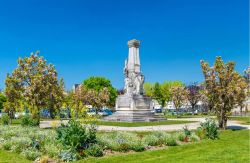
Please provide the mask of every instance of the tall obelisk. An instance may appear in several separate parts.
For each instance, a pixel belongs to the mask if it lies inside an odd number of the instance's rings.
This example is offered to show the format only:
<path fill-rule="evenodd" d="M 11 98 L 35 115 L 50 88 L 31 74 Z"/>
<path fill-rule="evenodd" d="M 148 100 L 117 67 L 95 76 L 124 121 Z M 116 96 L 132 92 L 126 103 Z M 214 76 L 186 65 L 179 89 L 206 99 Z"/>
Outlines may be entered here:
<path fill-rule="evenodd" d="M 165 118 L 163 117 L 157 117 L 151 112 L 153 108 L 152 107 L 152 99 L 149 97 L 144 96 L 143 92 L 144 76 L 141 72 L 141 69 L 139 51 L 140 41 L 134 39 L 129 41 L 128 42 L 128 46 L 129 50 L 128 54 L 128 58 L 125 62 L 124 70 L 125 82 L 125 88 L 124 86 L 125 94 L 123 95 L 119 95 L 116 100 L 116 109 L 115 107 L 116 112 L 112 115 L 104 118 L 105 120 L 112 121 L 127 121 L 131 122 L 138 121 L 156 121 L 165 120 Z"/>

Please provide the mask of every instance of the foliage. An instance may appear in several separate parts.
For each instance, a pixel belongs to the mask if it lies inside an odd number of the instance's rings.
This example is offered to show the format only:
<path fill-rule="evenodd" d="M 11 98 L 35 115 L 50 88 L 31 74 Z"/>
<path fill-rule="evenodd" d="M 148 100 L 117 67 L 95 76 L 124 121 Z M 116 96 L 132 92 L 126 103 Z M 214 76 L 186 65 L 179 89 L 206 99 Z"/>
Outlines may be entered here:
<path fill-rule="evenodd" d="M 164 98 L 163 97 L 162 91 L 161 90 L 160 85 L 157 81 L 157 83 L 155 83 L 153 93 L 154 100 L 155 98 L 159 104 L 163 107 L 164 107 L 166 102 Z"/>
<path fill-rule="evenodd" d="M 103 150 L 103 149 L 100 145 L 96 144 L 94 144 L 90 146 L 86 151 L 88 155 L 96 157 L 100 157 L 104 155 Z"/>
<path fill-rule="evenodd" d="M 205 137 L 209 139 L 215 139 L 219 138 L 218 132 L 218 128 L 214 120 L 209 118 L 206 118 L 206 121 L 201 123 L 199 128 L 200 128 L 199 130 L 203 131 L 205 133 Z"/>
<path fill-rule="evenodd" d="M 86 126 L 82 126 L 80 122 L 74 120 L 70 120 L 67 124 L 61 124 L 61 126 L 57 128 L 56 133 L 57 131 L 57 135 L 56 139 L 60 141 L 63 146 L 66 150 L 75 151 L 79 151 L 88 148 L 90 144 L 96 143 L 96 131 L 95 126 L 93 126 L 87 129 L 87 127 Z"/>
<path fill-rule="evenodd" d="M 29 115 L 25 115 L 21 117 L 21 125 L 24 126 L 37 126 L 39 123 L 37 119 L 34 119 L 29 116 Z"/>
<path fill-rule="evenodd" d="M 30 127 L 10 126 L 0 126 L 0 146 L 1 148 L 6 150 L 10 150 L 14 152 L 19 153 L 29 159 L 34 160 L 38 157 L 39 157 L 43 154 L 49 154 L 50 157 L 58 157 L 59 154 L 62 147 L 56 140 L 55 137 L 56 136 L 55 131 L 51 130 L 40 130 L 39 128 L 35 127 Z"/>
<path fill-rule="evenodd" d="M 137 137 L 137 135 L 133 133 L 121 132 L 115 132 L 113 133 L 107 133 L 103 134 L 100 136 L 98 136 L 98 143 L 107 149 L 110 149 L 114 151 L 118 151 L 125 152 L 131 150 L 137 151 L 141 151 L 145 150 L 145 145 L 139 137 Z"/>
<path fill-rule="evenodd" d="M 174 146 L 178 145 L 175 138 L 173 136 L 169 136 L 166 140 L 166 145 L 170 146 Z"/>
<path fill-rule="evenodd" d="M 10 118 L 8 114 L 3 114 L 1 119 L 2 123 L 2 124 L 7 125 L 9 124 L 10 120 Z"/>
<path fill-rule="evenodd" d="M 15 111 L 15 109 L 19 107 L 21 103 L 25 103 L 30 110 L 32 114 L 32 118 L 40 119 L 39 113 L 42 108 L 58 109 L 60 108 L 63 91 L 63 81 L 58 82 L 58 76 L 54 66 L 51 64 L 47 64 L 46 60 L 42 57 L 38 57 L 39 52 L 34 53 L 36 54 L 31 53 L 30 57 L 18 58 L 18 64 L 17 68 L 13 71 L 11 75 L 8 74 L 5 82 L 6 86 L 5 92 L 7 99 L 6 105 L 5 106 L 7 110 Z"/>
<path fill-rule="evenodd" d="M 180 86 L 176 85 L 178 86 L 174 86 L 171 88 L 172 94 L 172 99 L 175 109 L 176 107 L 177 113 L 178 115 L 178 112 L 181 107 L 182 106 L 186 103 L 187 99 L 187 95 L 188 93 L 185 87 L 184 86 Z"/>
<path fill-rule="evenodd" d="M 38 150 L 31 148 L 27 148 L 29 149 L 24 150 L 21 154 L 27 158 L 29 160 L 34 160 L 42 155 L 41 154 Z"/>
<path fill-rule="evenodd" d="M 0 110 L 3 110 L 4 106 L 4 104 L 7 100 L 6 96 L 2 93 L 0 93 Z"/>
<path fill-rule="evenodd" d="M 175 86 L 183 86 L 183 83 L 180 81 L 165 81 L 165 82 L 161 84 L 157 82 L 158 83 L 145 83 L 144 85 L 145 95 L 151 97 L 156 100 L 162 106 L 160 107 L 164 107 L 165 106 L 167 102 L 171 101 L 172 95 L 171 88 Z"/>
<path fill-rule="evenodd" d="M 79 158 L 80 157 L 79 154 L 78 154 L 73 151 L 69 150 L 65 150 L 61 152 L 59 156 L 63 162 L 64 161 L 68 162 L 71 161 L 77 161 Z"/>
<path fill-rule="evenodd" d="M 111 106 L 111 107 L 115 106 L 115 102 L 117 95 L 117 91 L 112 85 L 109 79 L 102 77 L 91 77 L 83 81 L 83 85 L 89 90 L 94 90 L 99 93 L 101 93 L 99 92 L 105 88 L 107 89 L 108 94 L 109 98 L 108 99 L 107 106 Z"/>
<path fill-rule="evenodd" d="M 152 83 L 146 82 L 145 84 L 144 82 L 144 87 L 145 95 L 149 97 L 152 97 L 153 99 L 154 88 L 154 84 Z"/>
<path fill-rule="evenodd" d="M 198 142 L 200 140 L 199 136 L 198 136 L 194 133 L 193 132 L 190 136 L 190 141 L 193 142 Z"/>
<path fill-rule="evenodd" d="M 247 86 L 246 80 L 239 74 L 234 70 L 235 68 L 235 63 L 233 62 L 224 63 L 221 57 L 217 57 L 216 59 L 213 67 L 210 67 L 208 63 L 204 61 L 201 61 L 201 65 L 204 77 L 205 77 L 205 91 L 207 98 L 208 96 L 209 103 L 213 103 L 212 109 L 216 112 L 217 117 L 219 121 L 219 126 L 221 129 L 225 129 L 226 127 L 228 116 L 233 108 L 240 102 L 236 99 L 240 99 L 238 98 L 241 97 L 245 96 L 246 92 L 243 90 L 246 90 Z"/>
<path fill-rule="evenodd" d="M 194 114 L 194 110 L 196 105 L 199 101 L 201 98 L 201 88 L 198 84 L 197 86 L 197 83 L 192 83 L 194 84 L 191 84 L 187 86 L 186 85 L 187 93 L 187 99 L 191 105 L 193 114 Z"/>

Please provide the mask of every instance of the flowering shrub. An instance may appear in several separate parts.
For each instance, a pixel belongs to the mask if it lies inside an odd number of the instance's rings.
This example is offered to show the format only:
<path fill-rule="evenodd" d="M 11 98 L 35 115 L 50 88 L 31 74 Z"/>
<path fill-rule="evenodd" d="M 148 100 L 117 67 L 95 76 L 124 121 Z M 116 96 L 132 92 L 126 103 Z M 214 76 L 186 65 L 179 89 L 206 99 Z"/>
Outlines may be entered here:
<path fill-rule="evenodd" d="M 201 132 L 202 131 L 205 136 L 205 138 L 211 139 L 215 139 L 219 138 L 218 131 L 218 127 L 213 119 L 209 118 L 206 118 L 206 121 L 201 123 L 199 128 L 196 130 Z"/>

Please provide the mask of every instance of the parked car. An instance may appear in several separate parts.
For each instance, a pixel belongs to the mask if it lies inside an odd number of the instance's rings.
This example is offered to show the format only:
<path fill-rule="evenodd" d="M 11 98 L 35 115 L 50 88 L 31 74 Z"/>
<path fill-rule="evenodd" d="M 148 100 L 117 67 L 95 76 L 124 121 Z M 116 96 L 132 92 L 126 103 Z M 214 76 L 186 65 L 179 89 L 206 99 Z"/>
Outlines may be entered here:
<path fill-rule="evenodd" d="M 162 108 L 157 108 L 159 109 L 155 109 L 155 113 L 162 113 Z"/>
<path fill-rule="evenodd" d="M 105 116 L 112 115 L 112 111 L 111 110 L 107 108 L 104 108 L 100 110 L 100 112 L 99 110 L 97 114 L 103 116 Z M 96 109 L 92 108 L 90 108 L 87 112 L 88 115 L 96 115 Z"/>

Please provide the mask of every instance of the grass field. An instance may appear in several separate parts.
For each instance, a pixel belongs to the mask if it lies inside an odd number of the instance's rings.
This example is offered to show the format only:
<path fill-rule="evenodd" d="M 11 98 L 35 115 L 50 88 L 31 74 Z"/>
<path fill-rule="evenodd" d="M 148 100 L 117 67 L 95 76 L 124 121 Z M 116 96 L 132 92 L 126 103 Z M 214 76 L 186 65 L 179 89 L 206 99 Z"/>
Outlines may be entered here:
<path fill-rule="evenodd" d="M 143 152 L 126 154 L 122 154 L 114 156 L 108 156 L 100 158 L 86 158 L 88 159 L 78 161 L 77 163 L 90 163 L 95 162 L 106 163 L 139 162 L 155 162 L 159 163 L 172 162 L 189 163 L 187 162 L 198 163 L 212 163 L 226 163 L 230 162 L 235 163 L 244 163 L 250 161 L 250 151 L 249 142 L 250 130 L 238 130 L 234 131 L 230 130 L 220 132 L 220 139 L 216 140 L 203 140 L 199 143 L 189 144 L 180 146 L 170 147 L 161 150 L 147 151 Z M 17 162 L 22 163 L 30 162 L 22 157 L 18 154 L 8 152 L 0 150 L 0 162 L 11 163 Z"/>
<path fill-rule="evenodd" d="M 147 126 L 151 126 L 164 125 L 179 124 L 192 123 L 196 121 L 188 121 L 172 120 L 165 120 L 167 121 L 151 122 L 119 122 L 103 121 L 97 121 L 97 125 L 112 126 L 128 127 L 132 127 Z"/>
<path fill-rule="evenodd" d="M 200 143 L 190 144 L 181 146 L 171 147 L 162 150 L 148 151 L 139 153 L 116 155 L 118 156 L 109 156 L 101 158 L 91 158 L 84 160 L 79 161 L 76 163 L 89 163 L 93 162 L 108 163 L 136 162 L 140 163 L 141 162 L 154 162 L 161 163 L 170 162 L 177 163 L 175 162 L 186 163 L 190 162 L 195 163 L 228 163 L 228 162 L 235 163 L 243 163 L 250 162 L 250 156 L 249 137 L 250 135 L 249 130 L 238 130 L 236 131 L 228 130 L 220 133 L 220 140 L 204 140 Z"/>
<path fill-rule="evenodd" d="M 250 125 L 250 117 L 249 116 L 247 117 L 229 117 L 230 120 L 234 120 L 238 121 L 242 124 L 246 125 Z"/>

